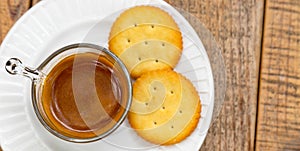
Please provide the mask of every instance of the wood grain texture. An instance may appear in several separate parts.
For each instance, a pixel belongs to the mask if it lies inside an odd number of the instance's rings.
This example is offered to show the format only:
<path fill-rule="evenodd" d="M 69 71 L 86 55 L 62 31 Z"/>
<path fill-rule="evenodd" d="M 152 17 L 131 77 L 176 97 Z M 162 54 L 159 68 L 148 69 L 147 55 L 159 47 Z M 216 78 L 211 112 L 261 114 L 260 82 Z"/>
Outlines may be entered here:
<path fill-rule="evenodd" d="M 250 150 L 254 150 L 254 145 L 256 117 L 257 93 L 257 88 L 260 56 L 261 38 L 264 2 L 263 0 L 170 0 L 170 4 L 176 7 L 182 8 L 199 18 L 204 25 L 210 30 L 215 37 L 222 51 L 226 67 L 227 88 L 225 102 L 221 114 L 210 129 L 204 144 L 201 149 L 204 151 L 218 151 L 235 150 L 239 151 Z"/>
<path fill-rule="evenodd" d="M 32 3 L 32 6 L 36 4 L 42 0 L 32 0 L 31 5 Z"/>
<path fill-rule="evenodd" d="M 264 35 L 262 56 L 262 62 L 260 86 L 259 104 L 256 149 L 260 151 L 268 150 L 279 151 L 293 151 L 300 150 L 300 79 L 300 0 L 268 0 L 266 4 Z"/>
<path fill-rule="evenodd" d="M 170 3 L 170 0 L 164 0 L 165 2 Z"/>
<path fill-rule="evenodd" d="M 30 0 L 0 0 L 0 43 L 2 43 L 2 41 L 11 27 L 19 17 L 23 15 L 23 13 L 27 11 L 30 5 Z"/>

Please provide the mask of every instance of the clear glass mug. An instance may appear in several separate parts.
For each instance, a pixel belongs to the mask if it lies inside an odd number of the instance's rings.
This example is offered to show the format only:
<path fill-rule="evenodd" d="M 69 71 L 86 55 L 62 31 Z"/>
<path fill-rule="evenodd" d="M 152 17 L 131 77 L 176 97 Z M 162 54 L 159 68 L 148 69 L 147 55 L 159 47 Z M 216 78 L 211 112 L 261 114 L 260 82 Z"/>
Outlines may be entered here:
<path fill-rule="evenodd" d="M 16 58 L 12 58 L 8 60 L 5 67 L 7 72 L 13 75 L 22 75 L 28 77 L 32 80 L 32 87 L 31 92 L 33 108 L 41 124 L 52 134 L 64 140 L 77 143 L 83 143 L 96 141 L 107 136 L 120 126 L 126 117 L 130 107 L 132 99 L 132 88 L 130 76 L 125 66 L 120 59 L 108 50 L 98 45 L 83 43 L 69 45 L 58 50 L 51 55 L 40 65 L 35 70 L 24 66 L 20 60 Z"/>

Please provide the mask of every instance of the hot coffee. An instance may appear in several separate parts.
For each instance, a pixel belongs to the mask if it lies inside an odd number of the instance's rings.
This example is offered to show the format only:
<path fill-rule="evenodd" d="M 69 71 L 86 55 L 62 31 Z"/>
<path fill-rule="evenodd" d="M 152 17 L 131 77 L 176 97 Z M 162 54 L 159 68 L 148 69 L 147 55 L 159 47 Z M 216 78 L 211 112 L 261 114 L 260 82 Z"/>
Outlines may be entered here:
<path fill-rule="evenodd" d="M 113 69 L 113 64 L 106 60 L 105 58 L 93 53 L 82 53 L 80 54 L 72 55 L 63 59 L 57 64 L 53 68 L 44 80 L 42 88 L 42 93 L 41 97 L 43 110 L 49 121 L 56 130 L 65 135 L 77 138 L 84 138 L 93 137 L 99 134 L 105 126 L 111 123 L 115 123 L 115 119 L 119 110 L 122 110 L 120 103 L 120 93 L 119 82 L 116 77 L 118 73 Z"/>
<path fill-rule="evenodd" d="M 86 143 L 95 141 L 103 138 L 109 135 L 120 126 L 126 117 L 132 102 L 132 88 L 130 76 L 125 66 L 119 58 L 110 51 L 103 47 L 97 45 L 85 43 L 78 43 L 69 45 L 59 49 L 46 58 L 36 69 L 25 66 L 18 58 L 10 58 L 6 63 L 5 70 L 12 75 L 21 75 L 29 78 L 32 82 L 31 93 L 33 109 L 40 123 L 47 130 L 55 136 L 64 140 L 76 143 Z"/>

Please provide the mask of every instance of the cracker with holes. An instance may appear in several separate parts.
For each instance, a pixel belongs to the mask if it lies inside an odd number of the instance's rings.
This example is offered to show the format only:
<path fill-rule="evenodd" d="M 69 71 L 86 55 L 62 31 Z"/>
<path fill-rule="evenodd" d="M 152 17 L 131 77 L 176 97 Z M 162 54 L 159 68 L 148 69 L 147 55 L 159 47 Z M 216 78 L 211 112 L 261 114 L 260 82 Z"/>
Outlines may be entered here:
<path fill-rule="evenodd" d="M 200 117 L 201 105 L 198 94 L 191 82 L 181 75 L 171 70 L 158 70 L 156 71 L 148 72 L 137 79 L 133 86 L 133 101 L 128 117 L 130 124 L 141 137 L 150 142 L 162 145 L 168 145 L 175 144 L 182 141 L 192 133 L 197 126 Z"/>
<path fill-rule="evenodd" d="M 159 25 L 168 27 L 173 29 L 179 31 L 179 27 L 178 26 L 172 17 L 166 12 L 157 7 L 149 6 L 136 6 L 124 11 L 121 14 L 114 23 L 111 29 L 110 33 L 110 37 L 113 37 L 119 33 L 129 28 L 137 26 L 142 24 L 155 25 Z"/>
<path fill-rule="evenodd" d="M 167 13 L 160 9 L 156 7 L 148 6 L 138 6 L 130 9 L 121 14 L 118 18 L 114 23 L 112 27 L 111 32 L 109 39 L 109 49 L 117 55 L 124 63 L 128 69 L 131 74 L 132 78 L 137 78 L 143 74 L 150 71 L 162 69 L 173 69 L 178 62 L 182 53 L 183 45 L 182 39 L 182 35 L 177 25 L 171 16 Z"/>

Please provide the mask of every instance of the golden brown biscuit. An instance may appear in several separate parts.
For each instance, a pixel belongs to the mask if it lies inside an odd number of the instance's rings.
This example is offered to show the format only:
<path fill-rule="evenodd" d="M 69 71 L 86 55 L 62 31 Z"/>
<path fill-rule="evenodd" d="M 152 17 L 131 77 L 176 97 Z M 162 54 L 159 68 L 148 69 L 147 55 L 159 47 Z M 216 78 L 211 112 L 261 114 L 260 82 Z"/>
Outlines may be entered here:
<path fill-rule="evenodd" d="M 129 9 L 123 12 L 122 13 L 116 20 L 113 25 L 111 29 L 110 36 L 111 38 L 118 34 L 119 33 L 129 28 L 137 26 L 142 24 L 157 25 L 167 26 L 168 28 L 172 28 L 175 30 L 179 31 L 178 25 L 176 23 L 172 17 L 166 12 L 157 7 L 149 6 L 137 6 Z"/>
<path fill-rule="evenodd" d="M 145 42 L 145 43 L 149 40 L 157 40 L 161 41 L 161 44 L 165 42 L 169 43 L 173 45 L 179 49 L 182 50 L 183 46 L 182 38 L 181 36 L 181 32 L 173 29 L 158 25 L 138 25 L 140 26 L 130 28 L 118 34 L 110 39 L 109 44 L 109 49 L 115 53 L 115 54 L 120 55 L 127 49 L 136 44 L 141 42 Z"/>
<path fill-rule="evenodd" d="M 142 59 L 133 66 L 136 66 L 141 63 L 145 63 L 145 60 L 152 60 L 146 64 L 148 66 L 141 66 L 133 72 L 130 71 L 132 76 L 136 78 L 146 71 L 149 71 L 149 67 L 152 67 L 151 71 L 159 69 L 173 69 L 178 62 L 181 55 L 183 46 L 182 41 L 181 32 L 173 29 L 158 25 L 141 25 L 136 27 L 130 28 L 120 33 L 113 38 L 109 42 L 109 49 L 119 57 L 123 56 L 129 53 L 134 54 L 132 53 L 142 54 L 140 53 L 147 54 L 150 56 L 144 55 Z M 160 60 L 160 62 L 166 63 L 161 65 L 154 61 L 161 59 L 162 57 L 168 55 L 170 58 L 166 60 Z M 125 59 L 123 57 L 122 61 L 126 64 L 133 59 L 140 59 L 138 58 L 130 57 Z"/>
<path fill-rule="evenodd" d="M 133 45 L 125 51 L 120 55 L 119 54 L 120 59 L 124 62 L 132 77 L 136 78 L 143 74 L 144 73 L 155 70 L 162 69 L 172 69 L 172 67 L 176 66 L 177 63 L 181 55 L 181 50 L 173 45 L 167 42 L 162 42 L 158 40 L 149 40 L 147 41 L 138 43 L 134 45 Z"/>
<path fill-rule="evenodd" d="M 139 78 L 136 81 L 133 86 L 133 100 L 130 112 L 128 115 L 129 123 L 141 137 L 150 142 L 162 145 L 169 145 L 177 143 L 183 140 L 193 132 L 197 125 L 200 117 L 201 105 L 199 97 L 191 82 L 181 75 L 171 70 L 157 70 L 159 71 L 154 71 L 144 74 Z"/>
<path fill-rule="evenodd" d="M 132 77 L 137 78 L 144 73 L 155 70 L 166 69 L 173 69 L 179 61 L 183 48 L 182 35 L 177 25 L 172 17 L 168 13 L 164 11 L 159 8 L 151 6 L 138 6 L 129 9 L 125 11 L 117 18 L 112 27 L 109 39 L 109 49 L 118 56 L 119 56 L 129 70 Z"/>

